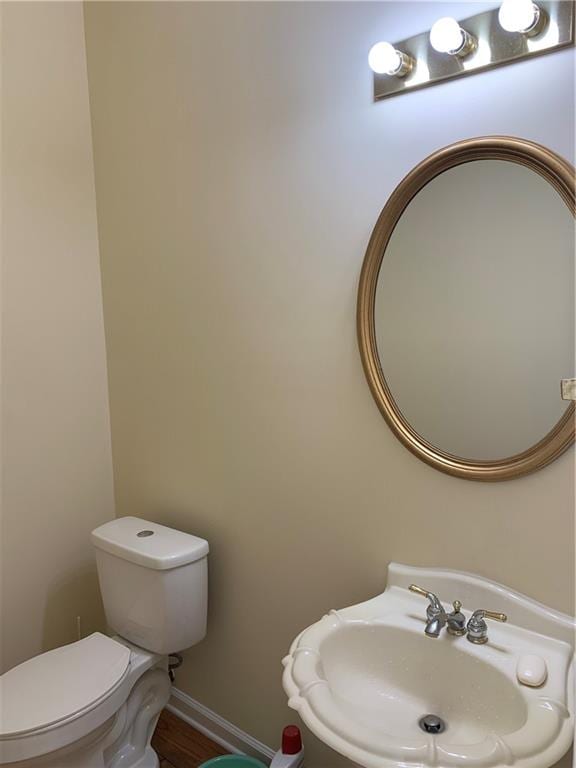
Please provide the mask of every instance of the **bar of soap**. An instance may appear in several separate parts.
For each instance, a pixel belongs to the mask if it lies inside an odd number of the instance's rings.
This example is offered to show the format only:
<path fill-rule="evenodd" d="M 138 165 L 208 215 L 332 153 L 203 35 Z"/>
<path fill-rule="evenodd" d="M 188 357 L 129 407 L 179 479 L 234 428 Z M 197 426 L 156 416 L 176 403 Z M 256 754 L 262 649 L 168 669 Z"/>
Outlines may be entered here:
<path fill-rule="evenodd" d="M 545 683 L 548 675 L 548 671 L 546 662 L 542 657 L 534 655 L 524 655 L 519 658 L 516 672 L 519 683 L 531 687 L 540 687 Z"/>

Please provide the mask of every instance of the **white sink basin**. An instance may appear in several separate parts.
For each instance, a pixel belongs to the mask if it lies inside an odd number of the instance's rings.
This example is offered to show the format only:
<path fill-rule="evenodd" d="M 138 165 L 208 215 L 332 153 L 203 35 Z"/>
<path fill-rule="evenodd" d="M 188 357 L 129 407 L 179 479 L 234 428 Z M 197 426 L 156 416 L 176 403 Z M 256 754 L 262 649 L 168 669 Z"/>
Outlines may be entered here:
<path fill-rule="evenodd" d="M 464 573 L 390 565 L 386 592 L 360 605 L 332 612 L 298 636 L 284 662 L 283 683 L 291 705 L 319 738 L 357 764 L 371 768 L 418 766 L 472 766 L 486 768 L 513 765 L 519 768 L 547 768 L 559 760 L 571 746 L 574 730 L 574 620 L 490 581 Z M 474 645 L 464 637 L 452 637 L 444 630 L 437 640 L 424 635 L 427 601 L 406 589 L 413 582 L 438 595 L 449 613 L 451 600 L 460 599 L 467 617 L 479 607 L 508 613 L 508 624 L 489 623 L 489 642 L 485 645 Z M 519 661 L 529 655 L 540 657 L 547 664 L 548 679 L 536 689 L 520 683 L 516 674 Z M 447 724 L 444 733 L 423 732 L 418 720 L 429 713 L 439 717 Z"/>

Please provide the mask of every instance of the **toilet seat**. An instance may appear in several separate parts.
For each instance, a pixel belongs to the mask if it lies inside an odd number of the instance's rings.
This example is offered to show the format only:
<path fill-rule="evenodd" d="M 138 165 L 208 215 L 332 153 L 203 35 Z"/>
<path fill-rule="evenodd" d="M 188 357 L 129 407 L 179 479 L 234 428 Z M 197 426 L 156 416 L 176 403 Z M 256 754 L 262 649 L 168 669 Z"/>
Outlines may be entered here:
<path fill-rule="evenodd" d="M 28 689 L 20 694 L 23 701 L 17 707 L 33 706 L 37 714 L 32 718 L 5 717 L 10 705 L 5 687 L 7 674 L 19 683 L 26 679 L 27 673 L 25 666 L 30 662 L 25 662 L 0 678 L 4 690 L 0 690 L 0 766 L 30 759 L 64 749 L 90 735 L 113 726 L 134 685 L 147 671 L 155 667 L 167 671 L 167 662 L 165 658 L 137 647 L 118 637 L 112 639 L 96 633 L 88 638 L 56 650 L 62 652 L 69 663 L 66 670 L 90 667 L 101 672 L 110 659 L 115 659 L 113 675 L 108 669 L 99 690 L 109 689 L 96 700 L 90 701 L 97 692 L 96 685 L 83 689 L 70 674 L 54 675 L 58 682 L 54 688 L 50 689 L 36 685 L 33 680 Z M 34 699 L 49 699 L 53 697 L 60 702 L 59 714 L 65 715 L 55 722 L 44 702 L 33 702 Z M 30 660 L 44 668 L 44 657 L 52 658 L 53 651 Z M 78 696 L 76 702 L 89 703 L 80 710 L 73 713 L 72 696 Z M 31 725 L 34 721 L 38 726 L 44 720 L 43 726 L 33 730 L 13 730 Z M 47 661 L 45 667 L 54 669 L 52 661 Z M 59 660 L 54 659 L 57 668 L 62 671 Z M 50 716 L 39 716 L 40 711 Z M 125 673 L 120 672 L 124 665 Z"/>
<path fill-rule="evenodd" d="M 100 633 L 94 633 L 88 637 L 31 659 L 21 664 L 0 677 L 0 700 L 2 704 L 0 715 L 0 740 L 23 737 L 28 734 L 61 726 L 65 722 L 85 714 L 95 707 L 119 685 L 129 670 L 131 649 Z"/>

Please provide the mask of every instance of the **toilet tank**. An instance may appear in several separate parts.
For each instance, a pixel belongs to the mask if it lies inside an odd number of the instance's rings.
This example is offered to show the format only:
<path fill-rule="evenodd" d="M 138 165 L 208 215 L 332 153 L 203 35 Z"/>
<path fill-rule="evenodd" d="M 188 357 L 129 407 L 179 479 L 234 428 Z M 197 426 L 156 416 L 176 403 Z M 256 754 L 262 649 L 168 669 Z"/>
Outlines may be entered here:
<path fill-rule="evenodd" d="M 207 616 L 207 568 L 208 542 L 198 537 L 134 517 L 122 517 L 104 524 L 93 531 L 91 537 L 95 549 L 99 582 L 108 625 L 123 638 L 144 649 L 164 655 L 181 651 L 196 644 L 205 637 Z"/>

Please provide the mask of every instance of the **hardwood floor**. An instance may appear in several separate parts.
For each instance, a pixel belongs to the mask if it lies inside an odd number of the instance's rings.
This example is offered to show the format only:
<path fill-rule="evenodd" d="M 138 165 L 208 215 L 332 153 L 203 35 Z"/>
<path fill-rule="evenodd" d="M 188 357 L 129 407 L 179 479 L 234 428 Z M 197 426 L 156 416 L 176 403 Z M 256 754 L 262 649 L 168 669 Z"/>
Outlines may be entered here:
<path fill-rule="evenodd" d="M 152 740 L 152 745 L 160 758 L 160 768 L 196 768 L 209 759 L 226 754 L 225 750 L 198 731 L 165 709 L 161 715 Z"/>

